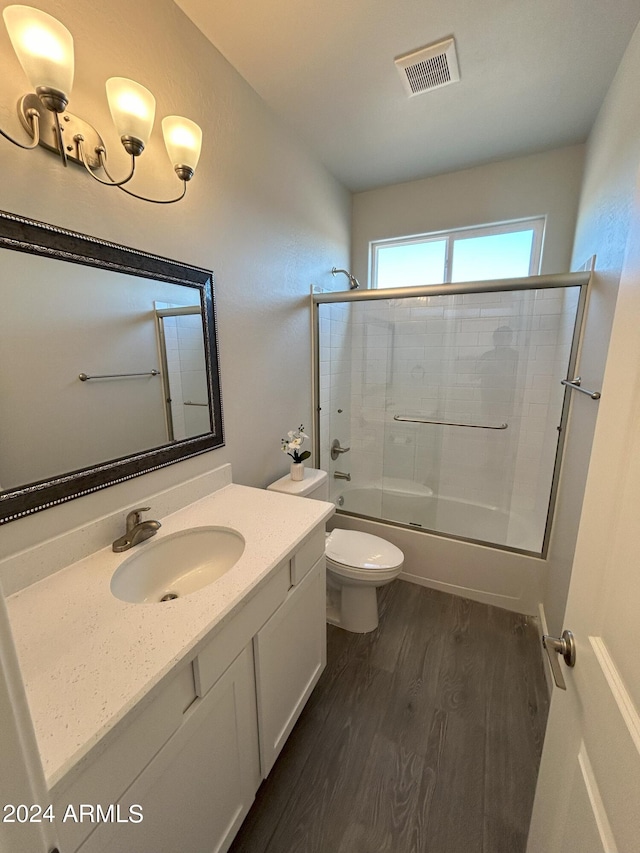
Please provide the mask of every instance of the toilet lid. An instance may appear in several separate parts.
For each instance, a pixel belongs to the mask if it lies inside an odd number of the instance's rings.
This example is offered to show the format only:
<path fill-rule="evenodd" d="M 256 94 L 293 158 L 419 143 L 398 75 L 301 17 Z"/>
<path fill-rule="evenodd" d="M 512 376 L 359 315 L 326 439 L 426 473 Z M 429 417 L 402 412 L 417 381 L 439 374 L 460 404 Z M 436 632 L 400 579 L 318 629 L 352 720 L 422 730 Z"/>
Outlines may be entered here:
<path fill-rule="evenodd" d="M 326 540 L 326 554 L 327 558 L 342 565 L 369 570 L 394 568 L 401 565 L 404 560 L 403 552 L 394 545 L 379 537 L 358 531 L 335 529 L 329 535 Z"/>

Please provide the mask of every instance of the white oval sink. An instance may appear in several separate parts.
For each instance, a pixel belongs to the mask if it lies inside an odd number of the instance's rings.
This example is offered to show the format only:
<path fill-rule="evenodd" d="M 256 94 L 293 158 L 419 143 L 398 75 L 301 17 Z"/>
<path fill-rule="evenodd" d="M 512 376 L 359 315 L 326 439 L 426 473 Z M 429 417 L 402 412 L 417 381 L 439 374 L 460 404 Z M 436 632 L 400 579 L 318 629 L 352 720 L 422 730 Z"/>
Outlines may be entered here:
<path fill-rule="evenodd" d="M 241 534 L 230 528 L 207 526 L 182 530 L 157 540 L 136 546 L 136 551 L 123 562 L 113 574 L 110 586 L 112 594 L 123 601 L 135 603 L 159 602 L 182 597 L 201 589 L 217 580 L 234 566 L 244 551 L 245 541 Z"/>

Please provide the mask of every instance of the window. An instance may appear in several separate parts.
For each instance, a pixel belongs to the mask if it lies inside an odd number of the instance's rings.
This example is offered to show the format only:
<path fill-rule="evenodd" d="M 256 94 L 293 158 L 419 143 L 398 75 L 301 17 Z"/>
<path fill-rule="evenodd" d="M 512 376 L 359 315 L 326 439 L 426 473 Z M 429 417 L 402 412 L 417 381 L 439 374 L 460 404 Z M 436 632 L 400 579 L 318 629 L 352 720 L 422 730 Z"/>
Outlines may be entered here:
<path fill-rule="evenodd" d="M 449 282 L 476 281 L 528 276 L 539 273 L 545 218 L 539 218 L 397 239 L 371 242 L 371 288 L 387 288 L 438 284 Z"/>

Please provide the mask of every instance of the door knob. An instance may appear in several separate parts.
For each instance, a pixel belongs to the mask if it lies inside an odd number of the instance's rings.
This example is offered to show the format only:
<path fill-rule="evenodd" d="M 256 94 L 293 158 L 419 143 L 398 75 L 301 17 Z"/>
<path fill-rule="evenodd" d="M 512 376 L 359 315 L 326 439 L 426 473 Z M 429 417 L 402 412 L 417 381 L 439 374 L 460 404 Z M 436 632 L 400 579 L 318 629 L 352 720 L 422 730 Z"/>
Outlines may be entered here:
<path fill-rule="evenodd" d="M 576 646 L 574 636 L 570 630 L 564 630 L 560 639 L 547 635 L 543 635 L 542 642 L 548 656 L 555 683 L 561 689 L 566 690 L 566 685 L 557 655 L 562 655 L 566 665 L 574 668 L 576 660 Z"/>

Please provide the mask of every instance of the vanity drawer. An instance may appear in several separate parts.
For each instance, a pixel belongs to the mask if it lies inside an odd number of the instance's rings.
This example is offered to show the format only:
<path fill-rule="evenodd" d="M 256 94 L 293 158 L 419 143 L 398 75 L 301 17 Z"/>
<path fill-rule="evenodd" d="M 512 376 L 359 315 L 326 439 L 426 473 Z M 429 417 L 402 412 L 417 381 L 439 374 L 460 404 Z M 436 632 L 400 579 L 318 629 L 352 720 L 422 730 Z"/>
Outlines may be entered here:
<path fill-rule="evenodd" d="M 325 553 L 325 530 L 323 524 L 311 536 L 296 552 L 291 559 L 291 584 L 295 585 L 299 583 Z"/>
<path fill-rule="evenodd" d="M 62 818 L 68 805 L 73 806 L 77 815 L 79 804 L 108 804 L 116 802 L 131 783 L 148 764 L 181 725 L 185 710 L 197 699 L 192 668 L 187 665 L 165 685 L 161 687 L 159 692 L 138 714 L 134 711 L 110 732 L 109 741 L 98 755 L 99 743 L 67 777 L 64 777 L 51 792 L 55 815 Z M 95 826 L 91 822 L 57 819 L 56 824 L 62 850 L 75 850 Z"/>
<path fill-rule="evenodd" d="M 250 642 L 252 638 L 286 598 L 290 585 L 290 563 L 287 559 L 280 565 L 262 588 L 257 591 L 207 643 L 197 656 L 193 663 L 193 668 L 196 692 L 198 697 L 203 697 Z"/>

